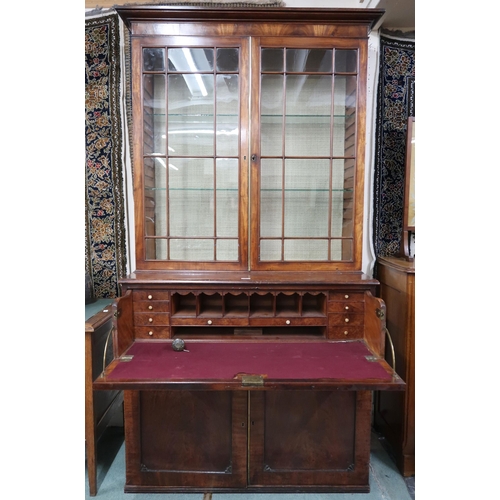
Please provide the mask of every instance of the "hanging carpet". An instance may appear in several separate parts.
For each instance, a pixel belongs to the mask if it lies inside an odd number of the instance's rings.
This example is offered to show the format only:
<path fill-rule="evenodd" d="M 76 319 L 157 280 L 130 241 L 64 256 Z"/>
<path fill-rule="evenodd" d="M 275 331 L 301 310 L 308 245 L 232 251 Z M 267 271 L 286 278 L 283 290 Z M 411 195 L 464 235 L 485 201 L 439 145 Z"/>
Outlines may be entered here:
<path fill-rule="evenodd" d="M 406 142 L 407 120 L 409 116 L 415 116 L 415 41 L 396 39 L 380 34 L 380 68 L 377 98 L 376 140 L 374 175 L 374 209 L 373 230 L 374 246 L 376 256 L 393 256 L 399 254 L 403 220 L 403 204 L 405 176 Z"/>
<path fill-rule="evenodd" d="M 93 285 L 93 294 L 95 298 L 114 298 L 119 295 L 118 280 L 126 274 L 125 225 L 122 154 L 122 131 L 120 107 L 120 73 L 119 22 L 117 13 L 85 20 L 85 146 L 86 150 L 85 171 L 85 270 Z"/>

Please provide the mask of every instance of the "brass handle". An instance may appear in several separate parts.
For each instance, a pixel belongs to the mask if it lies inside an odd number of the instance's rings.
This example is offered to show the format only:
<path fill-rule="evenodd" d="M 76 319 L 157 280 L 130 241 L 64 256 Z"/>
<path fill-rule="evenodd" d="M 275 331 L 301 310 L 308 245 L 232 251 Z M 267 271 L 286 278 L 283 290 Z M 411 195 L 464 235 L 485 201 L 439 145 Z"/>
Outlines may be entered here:
<path fill-rule="evenodd" d="M 396 371 L 396 366 L 395 351 L 393 342 L 390 333 L 386 326 L 385 331 L 390 344 L 392 356 L 393 364 L 393 369 L 395 373 Z"/>
<path fill-rule="evenodd" d="M 103 367 L 101 375 L 101 377 L 104 377 L 104 373 L 106 365 L 106 358 L 108 345 L 110 336 L 114 329 L 114 325 L 113 324 L 107 336 L 104 349 L 103 356 Z"/>

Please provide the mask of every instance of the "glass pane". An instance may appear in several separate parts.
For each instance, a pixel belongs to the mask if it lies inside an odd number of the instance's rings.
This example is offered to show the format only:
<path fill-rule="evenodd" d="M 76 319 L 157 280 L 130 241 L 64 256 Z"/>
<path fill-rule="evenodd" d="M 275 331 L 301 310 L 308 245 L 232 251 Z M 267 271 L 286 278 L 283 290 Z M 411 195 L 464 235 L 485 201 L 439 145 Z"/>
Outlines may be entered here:
<path fill-rule="evenodd" d="M 174 237 L 187 237 L 214 236 L 214 174 L 213 159 L 188 159 L 174 158 L 169 165 L 169 193 L 170 235 Z"/>
<path fill-rule="evenodd" d="M 337 49 L 335 52 L 335 72 L 357 72 L 357 50 L 341 50 Z"/>
<path fill-rule="evenodd" d="M 261 240 L 260 245 L 260 261 L 281 261 L 281 240 Z"/>
<path fill-rule="evenodd" d="M 329 160 L 287 160 L 285 166 L 285 237 L 328 237 L 329 190 Z"/>
<path fill-rule="evenodd" d="M 182 75 L 168 75 L 168 146 L 171 153 L 177 155 L 213 156 L 214 152 L 214 112 L 213 89 L 213 75 L 190 75 L 184 74 Z"/>
<path fill-rule="evenodd" d="M 179 239 L 181 240 L 173 239 L 170 244 L 170 259 L 175 260 L 200 261 L 214 260 L 214 241 L 211 239 L 193 239 L 187 240 Z"/>
<path fill-rule="evenodd" d="M 238 180 L 238 161 L 235 159 L 218 159 L 216 163 L 216 188 L 217 186 L 216 199 L 217 228 L 216 235 L 219 237 L 238 237 L 238 213 L 239 203 Z"/>
<path fill-rule="evenodd" d="M 228 71 L 238 71 L 239 67 L 239 48 L 218 48 L 217 51 L 217 71 L 225 72 Z"/>
<path fill-rule="evenodd" d="M 286 129 L 285 150 L 286 156 L 330 156 L 330 136 L 331 90 L 331 76 L 302 76 L 287 76 L 286 85 Z"/>
<path fill-rule="evenodd" d="M 165 49 L 161 48 L 143 48 L 143 71 L 164 71 L 165 67 Z"/>
<path fill-rule="evenodd" d="M 332 183 L 332 208 L 331 231 L 332 237 L 342 237 L 344 213 L 344 160 L 333 160 Z"/>
<path fill-rule="evenodd" d="M 284 245 L 284 259 L 287 261 L 295 261 L 302 260 L 309 261 L 328 260 L 328 240 L 317 240 L 303 239 L 301 240 L 285 240 Z"/>
<path fill-rule="evenodd" d="M 167 260 L 167 240 L 163 239 L 155 239 L 145 238 L 146 250 L 146 260 Z"/>
<path fill-rule="evenodd" d="M 334 85 L 334 120 L 333 143 L 333 152 L 334 156 L 355 156 L 356 124 L 356 85 L 357 81 L 355 76 L 335 76 Z"/>
<path fill-rule="evenodd" d="M 286 54 L 286 72 L 332 72 L 332 49 L 287 49 Z"/>
<path fill-rule="evenodd" d="M 217 112 L 216 123 L 216 148 L 218 156 L 238 156 L 239 146 L 239 75 L 216 75 L 216 108 Z"/>
<path fill-rule="evenodd" d="M 282 160 L 261 159 L 261 170 L 260 217 L 260 233 L 262 237 L 281 237 L 282 233 Z"/>
<path fill-rule="evenodd" d="M 331 260 L 353 260 L 353 241 L 350 239 L 343 240 L 331 240 Z"/>
<path fill-rule="evenodd" d="M 261 49 L 261 71 L 283 71 L 283 65 L 284 49 Z"/>
<path fill-rule="evenodd" d="M 217 240 L 216 249 L 216 260 L 221 261 L 223 260 L 228 261 L 238 261 L 238 239 L 232 239 L 230 240 Z"/>
<path fill-rule="evenodd" d="M 191 72 L 213 71 L 214 54 L 214 50 L 210 48 L 172 48 L 168 50 L 168 71 Z"/>
<path fill-rule="evenodd" d="M 144 220 L 145 234 L 148 236 L 167 236 L 167 227 L 166 223 L 167 219 L 166 192 L 166 164 L 164 159 L 156 158 L 144 158 L 144 208 L 145 222 Z"/>
<path fill-rule="evenodd" d="M 165 112 L 166 108 L 165 93 L 165 79 L 164 75 L 144 75 L 143 80 L 143 124 L 144 154 L 149 154 L 156 153 L 165 154 L 166 148 L 166 133 Z"/>
<path fill-rule="evenodd" d="M 261 156 L 280 156 L 284 153 L 282 152 L 283 122 L 283 85 L 284 79 L 283 75 L 262 75 L 261 80 L 262 93 L 261 98 Z"/>

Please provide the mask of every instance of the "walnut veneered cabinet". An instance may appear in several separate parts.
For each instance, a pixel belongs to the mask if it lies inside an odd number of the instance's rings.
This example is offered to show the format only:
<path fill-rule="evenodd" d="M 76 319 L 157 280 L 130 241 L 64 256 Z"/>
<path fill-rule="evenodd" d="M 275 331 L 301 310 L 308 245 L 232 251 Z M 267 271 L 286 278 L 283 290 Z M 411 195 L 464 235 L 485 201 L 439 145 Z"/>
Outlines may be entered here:
<path fill-rule="evenodd" d="M 126 441 L 126 492 L 219 491 L 368 491 L 371 403 L 373 390 L 404 390 L 404 383 L 384 360 L 385 303 L 376 297 L 378 282 L 361 273 L 368 33 L 384 11 L 368 9 L 207 8 L 147 7 L 117 7 L 131 34 L 136 271 L 121 281 L 122 296 L 116 301 L 114 361 L 93 384 L 98 389 L 124 389 Z M 173 350 L 173 339 L 183 339 L 185 350 Z"/>

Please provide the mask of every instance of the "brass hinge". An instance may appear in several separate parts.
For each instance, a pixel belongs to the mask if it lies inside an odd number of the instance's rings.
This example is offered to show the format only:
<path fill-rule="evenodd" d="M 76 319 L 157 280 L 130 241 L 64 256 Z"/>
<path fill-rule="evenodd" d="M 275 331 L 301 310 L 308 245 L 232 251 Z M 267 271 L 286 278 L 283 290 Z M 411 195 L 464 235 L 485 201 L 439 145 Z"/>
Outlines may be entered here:
<path fill-rule="evenodd" d="M 264 377 L 261 375 L 242 375 L 241 380 L 243 386 L 263 386 L 264 384 Z"/>

